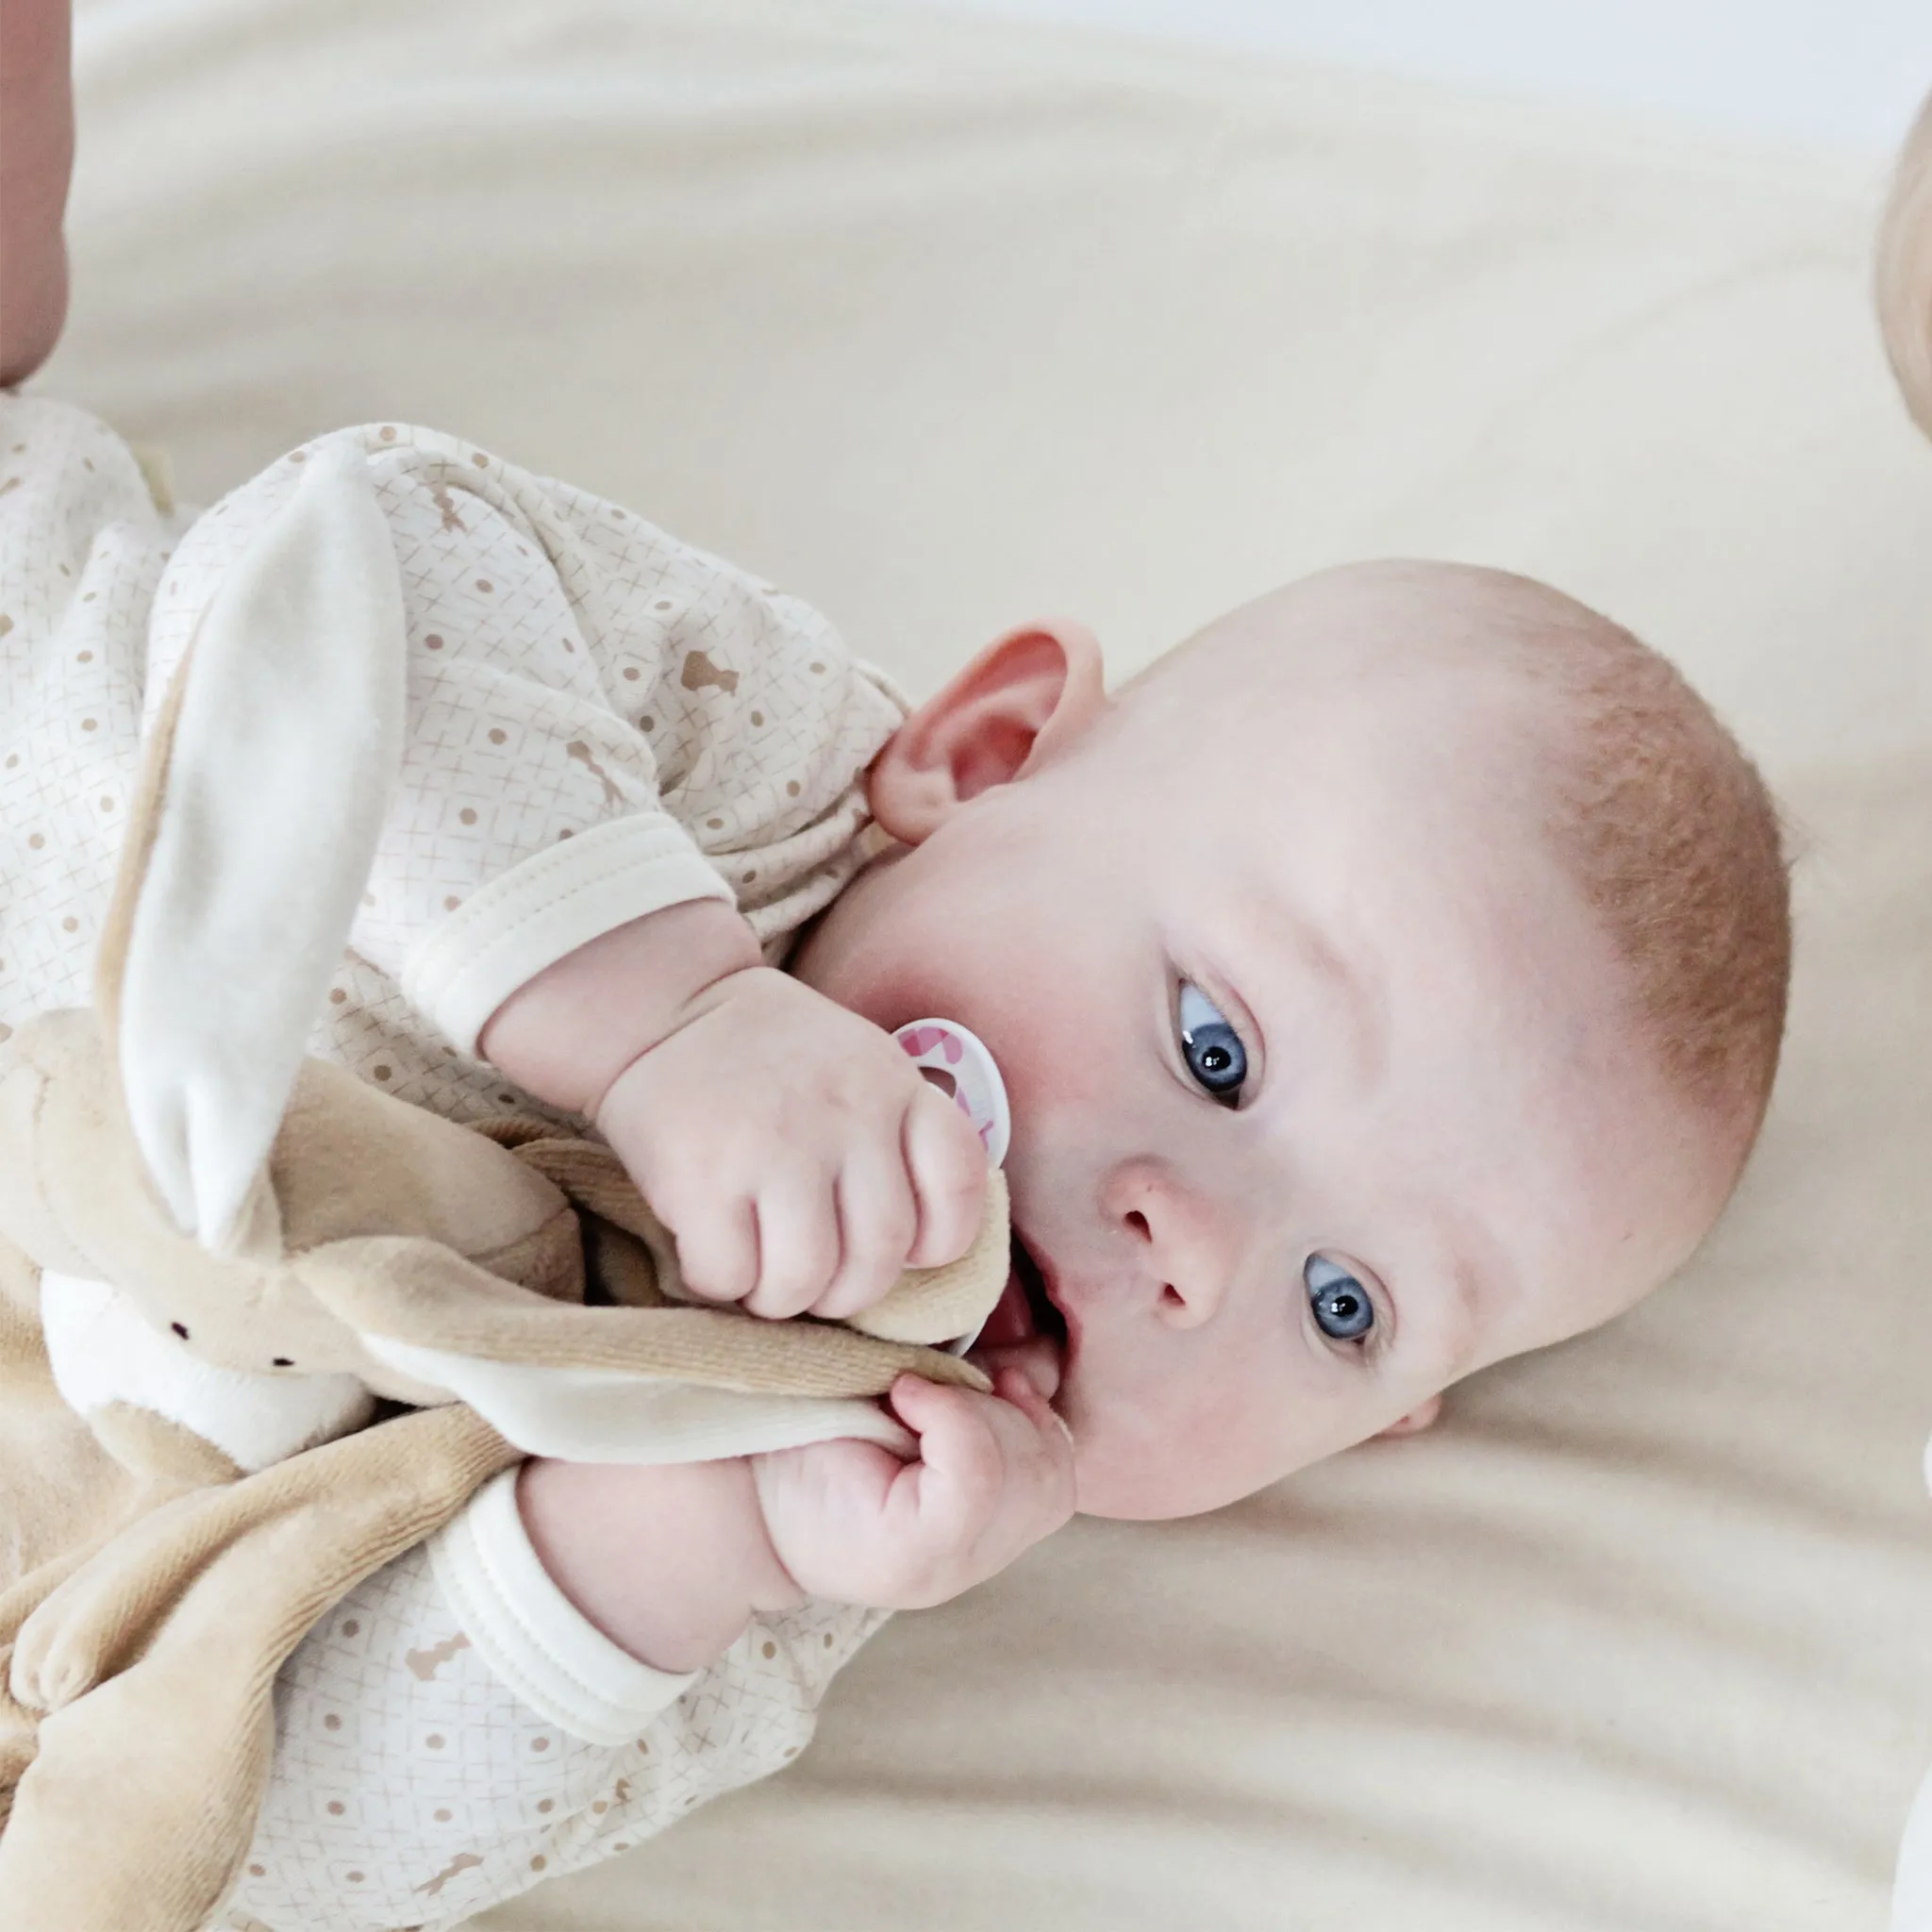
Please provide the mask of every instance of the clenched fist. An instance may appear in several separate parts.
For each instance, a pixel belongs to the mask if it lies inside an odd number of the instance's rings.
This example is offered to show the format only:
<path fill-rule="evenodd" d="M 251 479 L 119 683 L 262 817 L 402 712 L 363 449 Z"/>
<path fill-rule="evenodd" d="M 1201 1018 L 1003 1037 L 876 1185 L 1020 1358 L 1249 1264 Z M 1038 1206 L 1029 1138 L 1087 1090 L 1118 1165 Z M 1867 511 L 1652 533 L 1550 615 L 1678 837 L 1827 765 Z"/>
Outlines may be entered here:
<path fill-rule="evenodd" d="M 484 1055 L 544 1101 L 591 1116 L 675 1241 L 691 1291 L 765 1317 L 848 1317 L 882 1300 L 906 1266 L 940 1267 L 964 1254 L 980 1227 L 987 1179 L 986 1153 L 964 1113 L 927 1084 L 886 1031 L 761 962 L 757 941 L 741 917 L 715 900 L 678 904 L 618 928 L 569 955 L 528 982 L 493 1015 L 480 1040 Z"/>
<path fill-rule="evenodd" d="M 948 1600 L 998 1573 L 1071 1517 L 1075 1500 L 1074 1446 L 1069 1433 L 1040 1391 L 1017 1368 L 1000 1371 L 991 1395 L 903 1375 L 889 1393 L 893 1412 L 918 1439 L 918 1460 L 905 1463 L 876 1444 L 842 1440 L 752 1457 L 753 1476 L 771 1548 L 806 1595 L 886 1609 L 924 1608 Z"/>
<path fill-rule="evenodd" d="M 774 1319 L 802 1314 L 846 1317 L 879 1302 L 906 1266 L 937 1267 L 962 1256 L 979 1228 L 988 1176 L 984 1149 L 963 1112 L 925 1082 L 895 1041 L 879 1028 L 777 971 L 760 966 L 727 974 L 695 1001 L 674 1031 L 630 1063 L 605 1092 L 594 1118 L 655 1211 L 675 1235 L 686 1284 L 694 1293 Z"/>

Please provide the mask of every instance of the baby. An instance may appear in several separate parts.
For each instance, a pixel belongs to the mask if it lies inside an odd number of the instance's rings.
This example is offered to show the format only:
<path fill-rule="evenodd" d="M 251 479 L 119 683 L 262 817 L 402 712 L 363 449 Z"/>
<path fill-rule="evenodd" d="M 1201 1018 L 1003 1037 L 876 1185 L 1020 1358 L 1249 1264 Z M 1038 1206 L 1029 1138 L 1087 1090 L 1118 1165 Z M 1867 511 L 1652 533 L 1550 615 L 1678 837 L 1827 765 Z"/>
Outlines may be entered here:
<path fill-rule="evenodd" d="M 942 1014 L 977 1033 L 1003 1070 L 1011 1108 L 1012 1275 L 974 1349 L 992 1395 L 903 1379 L 890 1397 L 917 1457 L 848 1440 L 752 1458 L 643 1469 L 533 1459 L 333 1611 L 284 1670 L 270 1796 L 221 1924 L 238 1928 L 445 1926 L 549 1874 L 600 1858 L 797 1753 L 827 1681 L 889 1610 L 941 1603 L 998 1572 L 1074 1512 L 1154 1519 L 1215 1508 L 1375 1434 L 1424 1427 L 1458 1377 L 1609 1320 L 1678 1267 L 1729 1195 L 1762 1119 L 1779 1051 L 1790 940 L 1776 815 L 1748 760 L 1672 668 L 1611 623 L 1541 584 L 1459 565 L 1386 562 L 1334 570 L 1242 607 L 1111 694 L 1093 637 L 1065 620 L 1016 628 L 910 710 L 806 608 L 606 504 L 450 439 L 390 424 L 342 434 L 368 468 L 401 561 L 411 658 L 406 774 L 317 1049 L 458 1120 L 535 1104 L 594 1121 L 675 1235 L 691 1287 L 763 1317 L 849 1314 L 969 1243 L 987 1180 L 978 1141 L 889 1038 L 906 1021 Z M 115 787 L 132 774 L 140 718 L 186 648 L 207 592 L 293 500 L 313 445 L 291 454 L 185 531 L 148 500 L 125 447 L 76 410 L 0 396 L 12 500 L 0 502 L 0 598 L 8 613 L 3 1001 L 18 1014 L 77 997 L 112 866 Z M 17 5 L 0 25 L 0 380 L 18 383 L 51 349 L 65 305 L 59 223 L 69 135 L 64 8 Z"/>
<path fill-rule="evenodd" d="M 1885 346 L 1904 400 L 1921 429 L 1932 436 L 1932 96 L 1921 108 L 1900 154 L 1878 238 L 1875 281 L 1878 311 Z M 1922 1780 L 1902 1835 L 1890 1924 L 1894 1932 L 1932 1932 L 1932 1771 Z"/>

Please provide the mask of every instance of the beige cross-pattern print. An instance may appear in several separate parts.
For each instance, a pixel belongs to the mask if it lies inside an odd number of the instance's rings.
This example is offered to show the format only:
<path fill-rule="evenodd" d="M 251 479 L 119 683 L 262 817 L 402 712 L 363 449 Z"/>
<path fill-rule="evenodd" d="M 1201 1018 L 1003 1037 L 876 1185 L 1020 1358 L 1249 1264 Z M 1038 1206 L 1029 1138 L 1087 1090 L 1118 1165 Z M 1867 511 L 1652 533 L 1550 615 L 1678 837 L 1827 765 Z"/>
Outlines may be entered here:
<path fill-rule="evenodd" d="M 310 1047 L 389 1091 L 459 1121 L 538 1108 L 403 991 L 425 956 L 459 976 L 467 946 L 532 972 L 593 930 L 699 893 L 730 893 L 772 957 L 857 871 L 866 817 L 860 774 L 905 711 L 883 675 L 856 662 L 810 608 L 590 494 L 520 471 L 458 440 L 394 424 L 353 430 L 395 540 L 408 622 L 407 746 L 366 892 Z M 277 1684 L 278 1743 L 268 1801 L 221 1932 L 362 1932 L 450 1924 L 540 1880 L 636 1842 L 698 1802 L 779 1768 L 805 1742 L 826 1680 L 881 1620 L 867 1612 L 818 1606 L 758 1628 L 623 1746 L 587 1743 L 525 1705 L 482 1663 L 419 1551 L 374 1576 L 299 1647 Z M 54 402 L 0 392 L 0 1035 L 32 1011 L 87 1002 L 142 734 L 221 581 L 295 489 L 315 445 L 292 452 L 196 520 L 158 508 L 134 454 L 95 418 Z M 578 933 L 565 944 L 517 880 L 554 873 L 559 850 L 576 840 L 592 859 L 569 871 Z M 670 857 L 599 873 L 595 854 L 635 852 L 641 839 Z"/>
<path fill-rule="evenodd" d="M 488 1670 L 431 1586 L 421 1550 L 378 1573 L 308 1638 L 277 1683 L 277 1772 L 240 1885 L 212 1932 L 333 1932 L 408 1926 L 439 1932 L 531 1885 L 629 1849 L 712 1796 L 781 1769 L 808 1744 L 827 1683 L 884 1616 L 815 1607 L 754 1624 L 731 1651 L 633 1743 L 613 1749 L 584 1743 L 534 1718 Z"/>

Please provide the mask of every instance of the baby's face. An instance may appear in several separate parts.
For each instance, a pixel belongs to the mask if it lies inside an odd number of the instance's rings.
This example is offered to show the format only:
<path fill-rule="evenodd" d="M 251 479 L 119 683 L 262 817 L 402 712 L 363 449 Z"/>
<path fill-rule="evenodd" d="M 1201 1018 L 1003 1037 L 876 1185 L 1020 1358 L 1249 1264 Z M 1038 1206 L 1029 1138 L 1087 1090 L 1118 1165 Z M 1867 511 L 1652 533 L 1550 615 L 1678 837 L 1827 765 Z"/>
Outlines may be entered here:
<path fill-rule="evenodd" d="M 802 976 L 889 1028 L 931 1014 L 962 1021 L 991 1047 L 1009 1088 L 1016 1272 L 977 1352 L 1025 1365 L 1074 1432 L 1083 1511 L 1158 1518 L 1214 1507 L 1396 1424 L 1471 1370 L 1595 1325 L 1659 1282 L 1695 1244 L 1722 1192 L 1694 1130 L 1629 1039 L 1615 960 L 1537 834 L 1528 791 L 1503 779 L 1518 699 L 1425 679 L 1319 678 L 1290 706 L 1226 685 L 1205 652 L 1111 705 L 1099 700 L 1015 781 L 986 786 L 984 763 L 912 847 L 862 875 L 799 954 Z"/>

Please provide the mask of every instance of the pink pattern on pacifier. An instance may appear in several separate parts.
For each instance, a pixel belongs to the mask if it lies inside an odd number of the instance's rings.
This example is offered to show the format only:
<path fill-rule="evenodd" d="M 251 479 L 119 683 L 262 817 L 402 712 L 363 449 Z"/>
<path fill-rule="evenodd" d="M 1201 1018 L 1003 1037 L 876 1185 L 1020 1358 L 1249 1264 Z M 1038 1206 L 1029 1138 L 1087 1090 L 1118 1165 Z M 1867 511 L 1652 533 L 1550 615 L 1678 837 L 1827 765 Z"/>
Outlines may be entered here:
<path fill-rule="evenodd" d="M 945 1023 L 917 1023 L 910 1026 L 903 1028 L 895 1035 L 906 1051 L 916 1058 L 928 1055 L 937 1048 L 949 1063 L 958 1064 L 965 1052 L 959 1029 L 955 1029 Z"/>
<path fill-rule="evenodd" d="M 977 1131 L 991 1165 L 1001 1165 L 1010 1141 L 1010 1114 L 1003 1080 L 989 1050 L 970 1030 L 950 1021 L 925 1018 L 898 1028 L 893 1037 L 917 1065 L 943 1076 L 933 1083 L 948 1091 Z"/>

